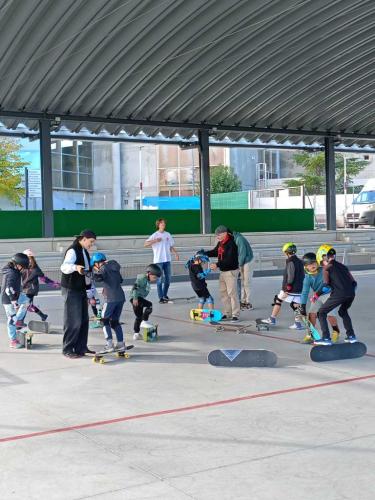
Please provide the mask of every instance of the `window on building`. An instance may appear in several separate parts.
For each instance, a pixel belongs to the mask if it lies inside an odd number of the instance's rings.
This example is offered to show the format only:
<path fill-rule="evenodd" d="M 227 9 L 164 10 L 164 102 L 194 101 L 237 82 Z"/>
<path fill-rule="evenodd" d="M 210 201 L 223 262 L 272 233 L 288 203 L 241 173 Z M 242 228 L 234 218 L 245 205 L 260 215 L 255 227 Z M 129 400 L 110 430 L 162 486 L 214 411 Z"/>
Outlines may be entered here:
<path fill-rule="evenodd" d="M 53 177 L 53 187 L 56 189 L 61 189 L 85 191 L 93 191 L 93 171 L 92 148 L 92 143 L 87 141 L 59 140 L 53 140 L 51 146 Z"/>

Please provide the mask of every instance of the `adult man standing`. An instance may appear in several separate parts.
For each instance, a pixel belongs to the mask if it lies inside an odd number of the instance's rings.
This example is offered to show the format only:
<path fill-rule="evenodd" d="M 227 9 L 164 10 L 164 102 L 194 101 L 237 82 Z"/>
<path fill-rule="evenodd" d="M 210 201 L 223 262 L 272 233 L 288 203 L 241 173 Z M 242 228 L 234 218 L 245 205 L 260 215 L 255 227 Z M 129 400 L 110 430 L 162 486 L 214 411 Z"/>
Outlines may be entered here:
<path fill-rule="evenodd" d="M 223 320 L 227 320 L 231 319 L 232 322 L 238 322 L 240 313 L 240 304 L 237 291 L 237 282 L 239 265 L 238 262 L 238 250 L 233 237 L 226 226 L 221 225 L 216 228 L 215 232 L 218 242 L 215 248 L 209 251 L 205 251 L 205 254 L 210 257 L 218 257 L 218 262 L 210 265 L 212 270 L 220 269 L 219 286 L 219 290 L 223 307 Z"/>
<path fill-rule="evenodd" d="M 240 300 L 241 309 L 254 309 L 250 301 L 250 283 L 253 273 L 253 252 L 249 242 L 240 232 L 230 231 L 233 236 L 236 245 L 238 249 L 238 254 L 239 268 L 240 272 L 238 282 L 238 293 Z"/>

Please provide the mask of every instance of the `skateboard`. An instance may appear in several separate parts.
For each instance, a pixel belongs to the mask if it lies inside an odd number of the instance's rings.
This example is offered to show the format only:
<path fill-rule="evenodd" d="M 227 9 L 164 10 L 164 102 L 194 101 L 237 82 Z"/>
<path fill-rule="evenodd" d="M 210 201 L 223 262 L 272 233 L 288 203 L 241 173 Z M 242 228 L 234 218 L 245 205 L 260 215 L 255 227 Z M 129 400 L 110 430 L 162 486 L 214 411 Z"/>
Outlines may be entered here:
<path fill-rule="evenodd" d="M 101 328 L 103 325 L 100 319 L 96 319 L 89 322 L 89 327 L 90 329 L 94 329 Z"/>
<path fill-rule="evenodd" d="M 310 334 L 314 340 L 320 340 L 321 337 L 319 332 L 314 325 L 310 322 L 306 316 L 301 315 L 301 319 L 307 330 Z"/>
<path fill-rule="evenodd" d="M 216 332 L 231 331 L 239 334 L 243 334 L 252 333 L 251 329 L 253 329 L 255 325 L 251 324 L 247 324 L 239 323 L 234 324 L 229 322 L 221 322 L 209 321 L 210 325 L 214 326 L 216 330 Z"/>
<path fill-rule="evenodd" d="M 353 343 L 344 343 L 334 344 L 329 346 L 319 345 L 313 346 L 310 352 L 310 357 L 312 361 L 317 362 L 334 361 L 334 360 L 358 358 L 363 356 L 367 353 L 367 348 L 365 344 L 361 342 L 357 342 Z"/>
<path fill-rule="evenodd" d="M 168 299 L 168 301 L 167 303 L 171 304 L 175 303 L 196 301 L 197 299 L 197 297 L 196 296 L 192 296 L 190 297 L 179 297 Z"/>
<path fill-rule="evenodd" d="M 33 332 L 40 333 L 44 333 L 48 334 L 49 332 L 49 323 L 45 321 L 44 322 L 42 321 L 32 320 L 28 322 L 28 330 Z"/>
<path fill-rule="evenodd" d="M 130 356 L 128 352 L 126 352 L 134 347 L 134 345 L 128 345 L 123 349 L 111 351 L 104 350 L 96 353 L 93 356 L 93 360 L 92 358 L 93 363 L 96 363 L 103 364 L 107 362 L 106 356 L 110 356 L 112 357 L 128 359 Z"/>
<path fill-rule="evenodd" d="M 158 340 L 158 324 L 154 325 L 152 326 L 154 327 L 148 328 L 141 328 L 143 337 L 143 340 L 146 342 L 154 342 Z"/>
<path fill-rule="evenodd" d="M 33 337 L 34 333 L 50 334 L 49 326 L 48 322 L 33 320 L 29 321 L 27 329 L 22 329 L 17 331 L 17 335 L 21 344 L 24 344 L 25 349 L 31 349 L 33 342 Z"/>
<path fill-rule="evenodd" d="M 260 349 L 259 350 L 255 349 L 251 350 L 245 349 L 227 349 L 219 350 L 220 349 L 209 352 L 207 360 L 212 366 L 235 367 L 272 367 L 276 365 L 277 361 L 277 357 L 275 353 L 271 351 Z"/>
<path fill-rule="evenodd" d="M 190 314 L 190 318 L 193 320 L 211 322 L 218 322 L 222 319 L 222 315 L 221 311 L 212 309 L 191 309 Z"/>
<path fill-rule="evenodd" d="M 258 318 L 254 321 L 256 322 L 256 327 L 258 331 L 269 331 L 270 329 L 270 325 L 266 323 L 264 323 L 264 320 L 260 318 Z"/>

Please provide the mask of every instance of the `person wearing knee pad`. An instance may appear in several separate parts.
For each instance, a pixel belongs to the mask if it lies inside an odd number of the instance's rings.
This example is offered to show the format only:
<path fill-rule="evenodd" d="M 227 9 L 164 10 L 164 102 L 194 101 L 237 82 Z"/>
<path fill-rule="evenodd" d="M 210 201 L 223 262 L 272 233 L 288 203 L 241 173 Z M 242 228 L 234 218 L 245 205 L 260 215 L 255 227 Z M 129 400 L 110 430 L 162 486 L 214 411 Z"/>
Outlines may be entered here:
<path fill-rule="evenodd" d="M 307 316 L 310 322 L 314 327 L 316 324 L 317 316 L 322 305 L 326 303 L 330 296 L 331 288 L 323 284 L 323 268 L 318 264 L 316 254 L 312 252 L 308 252 L 302 257 L 305 271 L 305 275 L 301 297 L 300 311 L 303 316 Z M 332 341 L 337 342 L 339 338 L 340 333 L 337 321 L 335 309 L 328 314 L 328 320 L 332 328 Z M 310 344 L 314 342 L 310 332 L 308 330 L 302 342 Z M 306 309 L 306 304 L 307 304 L 310 291 L 313 292 L 310 298 L 311 304 L 307 313 Z"/>
<path fill-rule="evenodd" d="M 130 301 L 132 305 L 135 316 L 133 340 L 139 340 L 143 338 L 140 332 L 140 327 L 149 328 L 154 326 L 148 322 L 149 317 L 152 311 L 152 302 L 145 300 L 150 291 L 150 284 L 156 282 L 161 276 L 161 268 L 156 264 L 151 264 L 146 267 L 146 272 L 138 275 L 134 284 L 131 290 L 131 297 Z"/>
<path fill-rule="evenodd" d="M 116 350 L 125 350 L 125 343 L 122 328 L 120 322 L 121 315 L 125 301 L 125 295 L 122 286 L 123 280 L 120 271 L 120 266 L 118 262 L 114 260 L 107 261 L 106 256 L 102 253 L 98 252 L 93 254 L 90 262 L 93 272 L 92 277 L 95 282 L 103 284 L 103 295 L 105 299 L 102 311 L 102 316 L 101 320 L 103 325 L 103 330 L 106 341 L 105 350 L 110 352 Z M 115 347 L 113 343 L 112 329 L 115 333 L 117 343 Z"/>
<path fill-rule="evenodd" d="M 262 320 L 263 323 L 274 325 L 276 324 L 276 318 L 280 312 L 282 303 L 285 302 L 289 303 L 295 315 L 294 323 L 289 327 L 292 329 L 302 330 L 304 329 L 299 316 L 298 305 L 300 305 L 302 288 L 304 277 L 304 269 L 302 261 L 296 255 L 297 249 L 296 244 L 289 242 L 283 245 L 282 250 L 287 258 L 282 283 L 282 288 L 278 294 L 274 298 L 273 307 L 270 318 Z"/>
<path fill-rule="evenodd" d="M 324 286 L 329 286 L 331 289 L 331 294 L 329 298 L 320 308 L 318 312 L 318 318 L 321 326 L 322 338 L 313 342 L 320 345 L 331 345 L 332 343 L 330 336 L 327 318 L 328 314 L 337 307 L 338 309 L 338 315 L 342 318 L 346 334 L 345 342 L 353 343 L 357 341 L 350 316 L 348 310 L 351 306 L 355 298 L 357 283 L 347 267 L 336 260 L 336 251 L 330 244 L 324 244 L 317 250 L 317 262 L 323 266 L 323 280 Z"/>

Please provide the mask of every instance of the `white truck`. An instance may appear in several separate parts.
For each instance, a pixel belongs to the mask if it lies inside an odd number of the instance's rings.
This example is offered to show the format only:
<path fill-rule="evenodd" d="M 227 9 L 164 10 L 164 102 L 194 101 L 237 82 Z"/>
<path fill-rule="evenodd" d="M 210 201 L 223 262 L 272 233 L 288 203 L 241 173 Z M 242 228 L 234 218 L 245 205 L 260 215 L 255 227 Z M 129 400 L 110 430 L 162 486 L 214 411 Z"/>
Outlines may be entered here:
<path fill-rule="evenodd" d="M 375 226 L 375 179 L 369 179 L 360 192 L 353 201 L 351 205 L 344 211 L 344 219 L 345 227 L 351 228 L 360 226 L 361 225 L 370 225 Z"/>

